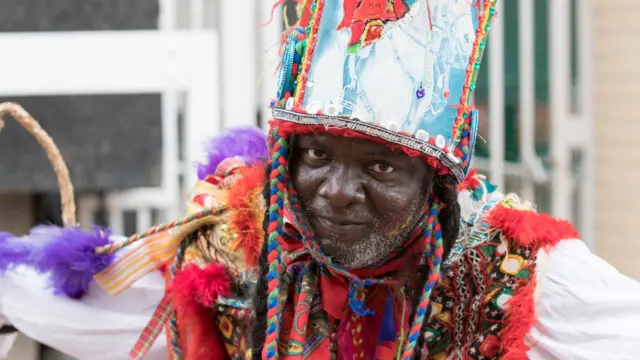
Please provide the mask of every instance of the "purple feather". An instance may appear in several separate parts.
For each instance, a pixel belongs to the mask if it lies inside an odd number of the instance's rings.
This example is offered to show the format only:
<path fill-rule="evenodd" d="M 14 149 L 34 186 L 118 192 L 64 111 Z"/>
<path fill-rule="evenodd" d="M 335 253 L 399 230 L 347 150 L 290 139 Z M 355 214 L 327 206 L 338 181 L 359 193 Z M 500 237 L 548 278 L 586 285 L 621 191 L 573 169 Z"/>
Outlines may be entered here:
<path fill-rule="evenodd" d="M 64 295 L 78 300 L 85 294 L 94 275 L 108 267 L 114 259 L 114 255 L 95 255 L 95 248 L 109 244 L 109 233 L 96 227 L 90 233 L 78 228 L 62 228 L 55 226 L 35 226 L 27 236 L 16 237 L 7 233 L 0 233 L 0 273 L 20 265 L 30 266 L 40 273 L 50 275 L 50 284 L 56 295 Z"/>
<path fill-rule="evenodd" d="M 5 271 L 19 265 L 27 263 L 30 257 L 31 250 L 27 244 L 17 241 L 15 235 L 5 232 L 0 232 L 0 274 Z"/>
<path fill-rule="evenodd" d="M 203 180 L 209 175 L 214 175 L 218 166 L 225 159 L 238 156 L 244 158 L 245 161 L 250 164 L 266 160 L 268 157 L 267 145 L 266 144 L 267 140 L 261 129 L 254 127 L 238 127 L 240 128 L 230 129 L 220 135 L 213 138 L 207 143 L 207 161 L 197 164 L 198 179 Z"/>
<path fill-rule="evenodd" d="M 71 298 L 78 299 L 85 294 L 94 275 L 108 267 L 114 259 L 114 255 L 99 255 L 95 253 L 95 248 L 109 244 L 110 233 L 97 227 L 90 232 L 86 232 L 79 228 L 61 228 L 53 226 L 41 226 L 33 229 L 30 235 L 35 237 L 48 236 L 49 240 L 33 254 L 33 264 L 40 272 L 49 274 L 54 293 L 58 295 L 65 295 Z"/>

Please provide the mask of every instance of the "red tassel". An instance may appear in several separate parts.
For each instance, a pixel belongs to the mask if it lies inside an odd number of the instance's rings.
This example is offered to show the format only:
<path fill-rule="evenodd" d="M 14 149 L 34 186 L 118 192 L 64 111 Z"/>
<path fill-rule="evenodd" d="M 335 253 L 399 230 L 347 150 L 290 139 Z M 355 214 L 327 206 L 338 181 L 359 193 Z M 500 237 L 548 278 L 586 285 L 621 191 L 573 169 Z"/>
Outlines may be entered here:
<path fill-rule="evenodd" d="M 463 182 L 458 185 L 458 190 L 460 191 L 477 189 L 481 184 L 481 183 L 477 176 L 477 169 L 473 168 L 469 170 L 468 174 Z"/>
<path fill-rule="evenodd" d="M 170 287 L 172 294 L 172 302 L 177 312 L 181 343 L 184 350 L 185 360 L 216 359 L 222 359 L 226 357 L 226 350 L 218 334 L 212 306 L 220 295 L 225 296 L 229 294 L 230 280 L 225 268 L 218 264 L 212 264 L 203 269 L 192 263 L 177 273 Z"/>

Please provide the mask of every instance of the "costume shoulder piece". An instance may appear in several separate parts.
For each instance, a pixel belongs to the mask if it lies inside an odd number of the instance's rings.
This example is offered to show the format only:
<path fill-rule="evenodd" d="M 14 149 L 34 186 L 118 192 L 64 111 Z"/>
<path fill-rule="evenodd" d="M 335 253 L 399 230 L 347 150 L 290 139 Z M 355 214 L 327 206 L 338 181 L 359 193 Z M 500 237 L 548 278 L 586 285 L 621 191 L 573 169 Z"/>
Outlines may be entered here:
<path fill-rule="evenodd" d="M 469 178 L 461 185 L 460 200 L 463 216 L 461 234 L 443 271 L 443 278 L 433 297 L 431 312 L 425 337 L 430 359 L 527 359 L 526 353 L 531 345 L 526 338 L 535 321 L 536 267 L 540 250 L 547 250 L 563 240 L 579 238 L 576 232 L 569 223 L 535 211 L 532 205 L 521 201 L 513 195 L 505 196 L 499 193 L 479 175 L 472 171 Z"/>
<path fill-rule="evenodd" d="M 3 260 L 0 271 L 19 265 L 27 265 L 50 275 L 52 286 L 56 293 L 78 299 L 85 294 L 91 281 L 95 281 L 111 295 L 118 295 L 148 273 L 159 270 L 164 273 L 167 284 L 164 298 L 131 354 L 131 359 L 141 359 L 166 325 L 173 351 L 181 351 L 185 359 L 215 359 L 244 354 L 246 343 L 245 317 L 250 315 L 248 299 L 249 290 L 256 281 L 256 267 L 264 236 L 262 224 L 265 208 L 262 192 L 265 179 L 266 137 L 258 128 L 242 128 L 229 131 L 211 140 L 208 147 L 206 161 L 196 167 L 199 179 L 190 196 L 185 216 L 170 223 L 156 226 L 144 232 L 119 241 L 106 230 L 96 227 L 91 231 L 85 231 L 77 227 L 62 228 L 53 226 L 35 227 L 28 236 L 18 237 L 8 235 L 0 237 L 0 256 Z"/>
<path fill-rule="evenodd" d="M 237 129 L 212 140 L 208 150 L 208 162 L 198 167 L 199 180 L 192 193 L 187 208 L 187 216 L 168 225 L 171 229 L 144 237 L 134 254 L 115 262 L 94 278 L 108 291 L 115 294 L 126 284 L 122 279 L 137 278 L 142 263 L 149 263 L 149 268 L 165 268 L 168 285 L 166 296 L 132 352 L 132 358 L 141 358 L 162 328 L 166 323 L 171 351 L 182 355 L 182 359 L 219 359 L 243 356 L 247 348 L 247 325 L 251 312 L 249 294 L 257 279 L 256 267 L 264 236 L 262 224 L 265 208 L 262 192 L 265 180 L 266 138 L 258 129 Z"/>

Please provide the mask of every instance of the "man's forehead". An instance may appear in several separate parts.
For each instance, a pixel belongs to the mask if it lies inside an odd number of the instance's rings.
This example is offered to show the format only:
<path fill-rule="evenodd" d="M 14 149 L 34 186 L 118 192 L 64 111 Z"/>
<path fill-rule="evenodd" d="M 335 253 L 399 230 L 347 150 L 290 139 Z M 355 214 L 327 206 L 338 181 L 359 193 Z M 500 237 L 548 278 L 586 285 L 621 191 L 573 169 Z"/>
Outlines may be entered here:
<path fill-rule="evenodd" d="M 302 147 L 329 149 L 354 151 L 358 150 L 358 153 L 366 153 L 386 155 L 390 155 L 407 156 L 400 151 L 391 148 L 381 143 L 372 140 L 352 137 L 336 136 L 328 134 L 309 134 L 300 136 L 297 140 L 298 144 Z"/>

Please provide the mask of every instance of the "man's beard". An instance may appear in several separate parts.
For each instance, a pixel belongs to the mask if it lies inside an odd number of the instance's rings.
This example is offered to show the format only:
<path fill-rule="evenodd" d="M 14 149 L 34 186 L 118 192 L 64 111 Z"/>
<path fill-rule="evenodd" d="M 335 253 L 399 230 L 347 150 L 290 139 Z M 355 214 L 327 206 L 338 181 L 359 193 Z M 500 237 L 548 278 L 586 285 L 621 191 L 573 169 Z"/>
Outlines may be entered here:
<path fill-rule="evenodd" d="M 318 239 L 321 249 L 323 243 L 330 242 L 332 246 L 333 250 L 330 256 L 333 262 L 348 270 L 360 269 L 372 266 L 406 243 L 423 215 L 426 204 L 424 197 L 419 197 L 410 205 L 410 217 L 406 219 L 397 218 L 397 214 L 388 214 L 384 222 L 389 222 L 386 220 L 395 220 L 398 226 L 393 229 L 383 229 L 380 227 L 381 219 L 375 221 L 374 229 L 370 235 L 351 244 L 347 244 L 340 241 L 339 237 L 328 239 Z"/>

